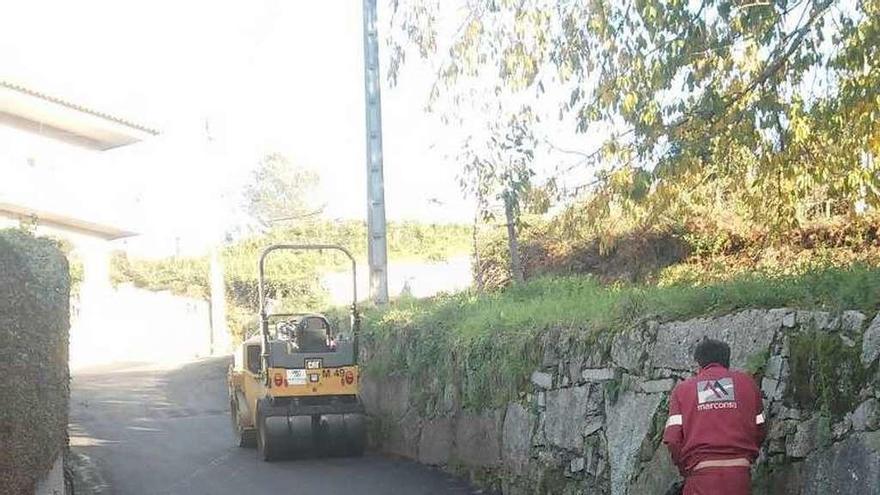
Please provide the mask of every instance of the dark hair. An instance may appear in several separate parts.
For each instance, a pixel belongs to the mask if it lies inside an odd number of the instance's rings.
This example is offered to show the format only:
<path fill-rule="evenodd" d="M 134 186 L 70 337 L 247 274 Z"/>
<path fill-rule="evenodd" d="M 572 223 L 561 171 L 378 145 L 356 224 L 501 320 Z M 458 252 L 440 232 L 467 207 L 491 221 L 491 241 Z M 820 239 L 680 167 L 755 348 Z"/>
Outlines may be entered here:
<path fill-rule="evenodd" d="M 716 363 L 729 368 L 730 356 L 730 347 L 724 342 L 708 338 L 704 338 L 696 346 L 693 357 L 702 368 L 712 363 Z"/>

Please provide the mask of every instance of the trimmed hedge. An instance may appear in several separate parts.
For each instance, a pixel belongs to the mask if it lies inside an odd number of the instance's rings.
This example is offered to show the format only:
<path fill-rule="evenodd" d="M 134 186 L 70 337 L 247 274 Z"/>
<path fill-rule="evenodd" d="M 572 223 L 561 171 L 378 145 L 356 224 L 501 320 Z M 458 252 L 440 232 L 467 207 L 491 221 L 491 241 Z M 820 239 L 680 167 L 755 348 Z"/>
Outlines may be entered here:
<path fill-rule="evenodd" d="M 70 280 L 67 260 L 52 240 L 35 238 L 20 230 L 0 230 L 0 439 L 0 487 L 8 494 L 32 494 L 36 482 L 46 474 L 67 444 L 69 385 L 68 357 L 69 293 Z"/>

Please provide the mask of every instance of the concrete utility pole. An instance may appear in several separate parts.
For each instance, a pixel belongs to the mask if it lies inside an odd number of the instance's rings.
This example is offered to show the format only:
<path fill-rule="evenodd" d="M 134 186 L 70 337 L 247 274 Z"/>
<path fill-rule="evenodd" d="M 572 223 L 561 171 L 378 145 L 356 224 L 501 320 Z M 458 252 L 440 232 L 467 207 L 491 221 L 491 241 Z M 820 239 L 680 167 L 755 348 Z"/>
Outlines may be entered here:
<path fill-rule="evenodd" d="M 209 351 L 211 355 L 225 354 L 231 350 L 232 344 L 226 321 L 226 315 L 224 269 L 222 261 L 222 249 L 225 231 L 222 216 L 222 193 L 218 184 L 213 184 L 216 204 L 214 211 L 216 215 L 213 221 L 214 237 L 210 252 L 210 312 L 211 334 L 209 338 Z M 204 129 L 205 139 L 204 153 L 205 161 L 215 169 L 218 161 L 217 144 L 212 134 L 209 120 L 205 119 Z"/>
<path fill-rule="evenodd" d="M 364 69 L 365 73 L 367 185 L 367 199 L 368 219 L 367 223 L 370 293 L 372 299 L 378 306 L 388 303 L 386 228 L 383 168 L 381 110 L 379 59 L 378 50 L 377 13 L 376 0 L 363 0 Z"/>

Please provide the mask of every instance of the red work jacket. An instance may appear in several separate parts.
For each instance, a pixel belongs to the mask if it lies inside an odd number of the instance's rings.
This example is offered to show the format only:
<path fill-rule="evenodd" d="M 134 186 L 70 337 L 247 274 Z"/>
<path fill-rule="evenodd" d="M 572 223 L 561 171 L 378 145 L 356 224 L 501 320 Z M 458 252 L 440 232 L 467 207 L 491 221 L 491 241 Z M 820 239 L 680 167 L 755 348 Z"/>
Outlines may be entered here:
<path fill-rule="evenodd" d="M 697 375 L 684 381 L 676 386 L 670 398 L 669 414 L 664 433 L 664 441 L 670 452 L 672 459 L 683 475 L 687 475 L 700 461 L 745 458 L 753 463 L 765 435 L 762 394 L 750 375 L 712 363 L 702 368 Z"/>

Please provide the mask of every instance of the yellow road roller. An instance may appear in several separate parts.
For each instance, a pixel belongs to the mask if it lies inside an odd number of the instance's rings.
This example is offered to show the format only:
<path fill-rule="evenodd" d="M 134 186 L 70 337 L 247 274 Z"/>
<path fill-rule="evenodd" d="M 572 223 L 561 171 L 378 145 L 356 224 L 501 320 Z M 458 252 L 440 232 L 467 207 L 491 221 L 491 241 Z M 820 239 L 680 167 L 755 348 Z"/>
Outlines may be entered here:
<path fill-rule="evenodd" d="M 357 306 L 356 263 L 349 251 L 338 245 L 313 245 L 281 244 L 268 247 L 262 253 L 258 264 L 259 281 L 260 329 L 238 347 L 228 374 L 230 409 L 236 441 L 242 447 L 256 447 L 261 458 L 268 462 L 283 456 L 343 455 L 362 456 L 366 441 L 366 424 L 364 407 L 359 397 L 358 340 L 360 321 Z M 352 276 L 351 335 L 342 335 L 334 330 L 326 317 L 316 313 L 272 313 L 267 310 L 267 290 L 265 282 L 265 260 L 270 254 L 282 250 L 305 251 L 340 251 L 351 261 Z"/>

